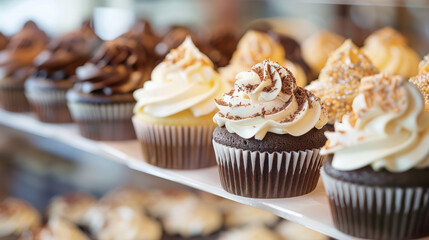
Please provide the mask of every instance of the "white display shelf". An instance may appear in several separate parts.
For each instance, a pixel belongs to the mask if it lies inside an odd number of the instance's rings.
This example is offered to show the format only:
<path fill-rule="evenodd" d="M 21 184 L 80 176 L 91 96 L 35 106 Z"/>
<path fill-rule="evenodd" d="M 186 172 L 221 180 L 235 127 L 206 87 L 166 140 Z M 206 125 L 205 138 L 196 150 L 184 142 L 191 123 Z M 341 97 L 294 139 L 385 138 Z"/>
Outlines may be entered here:
<path fill-rule="evenodd" d="M 48 124 L 37 121 L 32 114 L 21 114 L 11 113 L 0 110 L 0 124 L 12 128 L 16 129 L 22 132 L 48 138 L 71 146 L 76 148 L 126 165 L 132 169 L 172 181 L 220 196 L 238 202 L 262 209 L 294 222 L 301 224 L 307 227 L 337 239 L 346 240 L 350 240 L 357 239 L 344 234 L 334 228 L 330 212 L 327 198 L 321 180 L 314 192 L 300 197 L 280 199 L 254 199 L 241 197 L 228 193 L 222 189 L 216 167 L 198 170 L 169 170 L 156 167 L 143 162 L 140 147 L 137 141 L 122 141 L 116 142 L 94 141 L 84 138 L 79 135 L 77 127 L 73 124 Z"/>

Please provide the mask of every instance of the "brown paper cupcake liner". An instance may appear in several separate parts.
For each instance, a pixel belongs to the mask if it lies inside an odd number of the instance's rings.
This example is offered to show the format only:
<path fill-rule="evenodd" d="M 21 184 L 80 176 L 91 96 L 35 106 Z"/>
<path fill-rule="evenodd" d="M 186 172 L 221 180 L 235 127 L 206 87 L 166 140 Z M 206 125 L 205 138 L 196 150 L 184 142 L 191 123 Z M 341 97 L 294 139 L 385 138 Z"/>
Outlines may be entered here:
<path fill-rule="evenodd" d="M 40 90 L 32 90 L 26 89 L 25 93 L 30 104 L 32 110 L 36 115 L 39 120 L 43 122 L 56 123 L 67 123 L 72 122 L 72 119 L 69 110 L 67 106 L 66 93 L 67 90 L 58 89 Z"/>
<path fill-rule="evenodd" d="M 73 119 L 78 125 L 81 135 L 88 138 L 96 140 L 114 141 L 121 140 L 128 140 L 135 139 L 136 137 L 131 119 L 135 103 L 132 102 L 128 103 L 118 103 L 98 104 L 90 103 L 68 102 L 68 106 Z"/>
<path fill-rule="evenodd" d="M 320 169 L 325 158 L 319 154 L 319 149 L 291 152 L 276 152 L 272 153 L 255 151 L 244 150 L 230 147 L 213 141 L 222 187 L 229 192 L 241 196 L 255 198 L 283 198 L 303 195 L 309 193 L 314 190 L 318 182 Z"/>
<path fill-rule="evenodd" d="M 12 112 L 29 112 L 30 110 L 30 106 L 26 97 L 24 87 L 21 88 L 17 87 L 9 87 L 1 86 L 0 89 L 0 105 L 4 110 Z"/>
<path fill-rule="evenodd" d="M 144 160 L 150 164 L 163 168 L 178 169 L 196 169 L 216 166 L 216 162 L 213 147 L 211 143 L 212 135 L 215 126 L 170 126 L 146 124 L 133 116 L 133 121 L 137 136 L 142 147 Z"/>
<path fill-rule="evenodd" d="M 321 174 L 329 200 L 334 223 L 337 229 L 345 233 L 359 238 L 380 239 L 407 239 L 423 237 L 429 235 L 429 188 L 425 187 L 381 187 L 356 184 L 332 178 L 322 169 Z"/>

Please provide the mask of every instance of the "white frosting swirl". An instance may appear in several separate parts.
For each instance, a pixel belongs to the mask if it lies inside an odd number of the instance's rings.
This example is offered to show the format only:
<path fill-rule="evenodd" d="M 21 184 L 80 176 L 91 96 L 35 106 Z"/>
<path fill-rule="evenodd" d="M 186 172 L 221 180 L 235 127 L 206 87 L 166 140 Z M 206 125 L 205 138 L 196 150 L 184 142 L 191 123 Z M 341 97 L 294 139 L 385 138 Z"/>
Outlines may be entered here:
<path fill-rule="evenodd" d="M 269 60 L 266 60 L 253 67 L 251 71 L 238 73 L 235 85 L 235 90 L 223 95 L 222 99 L 216 100 L 217 106 L 220 110 L 214 117 L 214 122 L 220 126 L 225 126 L 229 132 L 233 132 L 246 139 L 254 137 L 259 140 L 262 140 L 268 132 L 279 134 L 290 134 L 294 136 L 300 136 L 306 133 L 315 127 L 318 129 L 322 128 L 327 122 L 327 114 L 326 110 L 318 98 L 314 96 L 311 92 L 297 86 L 293 75 L 286 69 L 280 65 Z"/>
<path fill-rule="evenodd" d="M 413 168 L 429 168 L 429 113 L 424 111 L 424 102 L 422 96 L 416 87 L 398 76 L 392 76 L 379 74 L 362 79 L 360 93 L 353 101 L 353 113 L 345 116 L 342 123 L 336 123 L 335 128 L 336 132 L 325 133 L 328 141 L 322 150 L 322 154 L 334 153 L 333 168 L 346 171 L 359 169 L 366 166 L 370 166 L 376 171 L 384 168 L 392 172 L 403 172 Z"/>
<path fill-rule="evenodd" d="M 213 99 L 221 94 L 224 85 L 219 76 L 213 68 L 213 64 L 208 57 L 199 51 L 188 36 L 184 42 L 176 49 L 173 50 L 167 55 L 165 60 L 154 69 L 151 76 L 151 80 L 146 82 L 143 88 L 135 91 L 134 96 L 137 101 L 134 111 L 137 112 L 142 111 L 156 117 L 167 117 L 188 109 L 192 112 L 195 117 L 206 115 L 212 112 L 216 109 Z"/>

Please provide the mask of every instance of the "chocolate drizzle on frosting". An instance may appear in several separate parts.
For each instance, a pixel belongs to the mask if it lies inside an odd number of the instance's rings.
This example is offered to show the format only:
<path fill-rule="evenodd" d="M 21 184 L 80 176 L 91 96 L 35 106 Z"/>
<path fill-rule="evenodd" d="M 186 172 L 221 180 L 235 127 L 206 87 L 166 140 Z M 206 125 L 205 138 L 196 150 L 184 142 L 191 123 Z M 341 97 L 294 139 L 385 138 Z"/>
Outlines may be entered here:
<path fill-rule="evenodd" d="M 324 126 L 327 120 L 327 112 L 320 100 L 310 92 L 298 86 L 292 73 L 287 69 L 278 64 L 268 59 L 252 67 L 251 71 L 247 72 L 242 72 L 237 75 L 237 79 L 234 90 L 224 95 L 221 99 L 217 99 L 216 103 L 220 111 L 215 115 L 214 120 L 220 127 L 225 125 L 229 132 L 234 132 L 244 138 L 251 138 L 262 139 L 268 131 L 279 134 L 290 134 L 295 136 L 299 136 L 304 134 L 315 127 L 319 129 Z"/>
<path fill-rule="evenodd" d="M 85 22 L 79 30 L 77 31 L 65 34 L 51 41 L 46 50 L 45 50 L 35 58 L 36 77 L 42 77 L 54 80 L 63 80 L 75 74 L 76 68 L 86 63 L 101 43 L 101 40 L 96 35 L 89 22 Z"/>
<path fill-rule="evenodd" d="M 86 64 L 76 70 L 78 81 L 76 86 L 79 90 L 85 93 L 91 93 L 109 95 L 115 94 L 130 93 L 142 86 L 145 78 L 145 74 L 147 74 L 145 66 L 147 58 L 143 45 L 134 38 L 120 37 L 114 40 L 105 42 L 92 59 Z"/>

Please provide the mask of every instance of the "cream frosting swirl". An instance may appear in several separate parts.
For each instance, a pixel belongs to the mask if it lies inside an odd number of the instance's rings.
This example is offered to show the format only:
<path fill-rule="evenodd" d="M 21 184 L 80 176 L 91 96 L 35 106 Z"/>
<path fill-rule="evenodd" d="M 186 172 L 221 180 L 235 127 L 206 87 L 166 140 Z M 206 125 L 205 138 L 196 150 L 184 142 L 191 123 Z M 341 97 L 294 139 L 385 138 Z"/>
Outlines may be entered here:
<path fill-rule="evenodd" d="M 322 154 L 334 153 L 332 165 L 335 169 L 346 171 L 359 169 L 366 166 L 370 166 L 376 171 L 384 168 L 392 172 L 403 172 L 413 168 L 429 168 L 429 120 L 429 113 L 424 111 L 424 101 L 419 91 L 415 86 L 398 76 L 379 74 L 362 79 L 359 95 L 353 100 L 353 112 L 345 116 L 342 123 L 336 123 L 334 132 L 325 133 L 328 140 L 325 146 L 322 150 Z"/>
<path fill-rule="evenodd" d="M 259 140 L 262 140 L 268 132 L 279 134 L 289 134 L 295 136 L 300 136 L 306 133 L 315 127 L 318 129 L 322 128 L 327 122 L 327 112 L 320 100 L 309 91 L 297 86 L 295 79 L 291 72 L 277 63 L 266 60 L 252 67 L 251 71 L 238 73 L 235 85 L 235 89 L 230 92 L 223 95 L 222 99 L 217 99 L 216 104 L 220 111 L 214 117 L 214 122 L 220 126 L 225 126 L 229 132 L 235 133 L 246 139 L 254 137 Z"/>
<path fill-rule="evenodd" d="M 213 99 L 221 95 L 223 91 L 224 85 L 221 79 L 214 69 L 213 64 L 208 57 L 199 51 L 193 43 L 190 37 L 187 37 L 185 41 L 176 49 L 172 50 L 166 57 L 164 61 L 155 68 L 152 73 L 151 80 L 145 83 L 143 88 L 134 92 L 134 96 L 137 101 L 135 108 L 136 114 L 140 111 L 144 112 L 156 117 L 167 117 L 186 110 L 190 110 L 196 118 L 197 117 L 209 114 L 216 109 Z"/>
<path fill-rule="evenodd" d="M 363 50 L 375 65 L 382 72 L 390 74 L 397 74 L 407 78 L 416 75 L 418 71 L 418 65 L 420 58 L 418 54 L 411 48 L 407 45 L 407 41 L 405 37 L 397 31 L 389 27 L 385 27 L 373 33 L 365 40 L 365 44 Z"/>
<path fill-rule="evenodd" d="M 236 75 L 242 71 L 246 71 L 254 65 L 268 58 L 275 62 L 278 62 L 280 65 L 285 66 L 293 73 L 299 86 L 305 86 L 307 82 L 306 74 L 303 69 L 299 66 L 286 59 L 284 48 L 277 42 L 267 34 L 253 30 L 247 32 L 240 40 L 230 62 L 228 66 L 219 69 L 222 78 L 226 80 L 233 86 L 235 81 Z"/>

